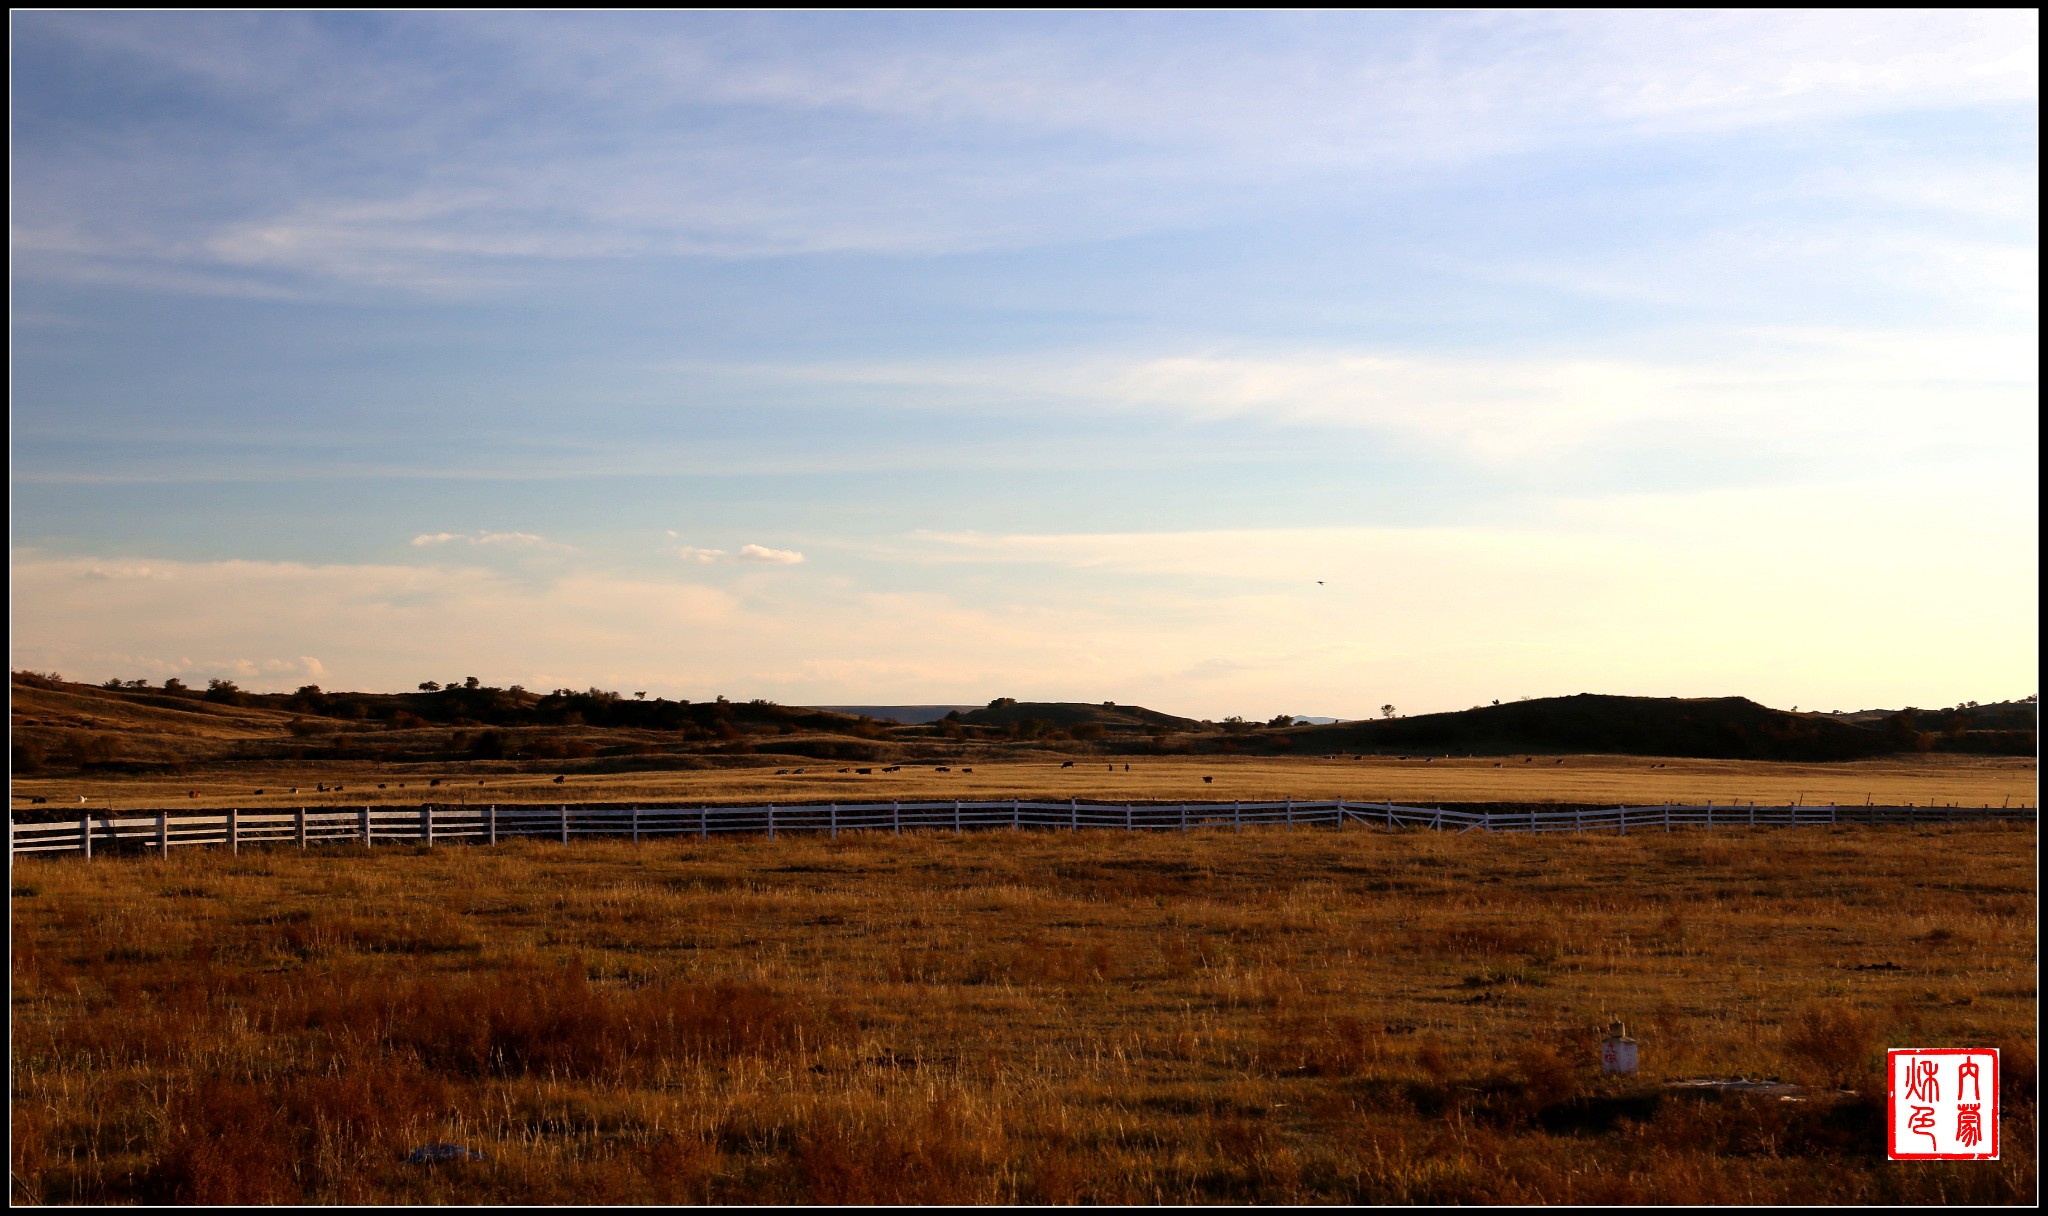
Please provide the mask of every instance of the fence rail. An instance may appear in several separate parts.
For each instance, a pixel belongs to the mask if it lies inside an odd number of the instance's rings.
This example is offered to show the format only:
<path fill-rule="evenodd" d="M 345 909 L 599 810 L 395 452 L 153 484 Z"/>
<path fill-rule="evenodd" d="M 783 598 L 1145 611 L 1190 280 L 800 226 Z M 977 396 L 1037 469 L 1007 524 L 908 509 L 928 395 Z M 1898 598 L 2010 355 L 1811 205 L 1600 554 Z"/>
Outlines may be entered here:
<path fill-rule="evenodd" d="M 324 845 L 432 844 L 459 841 L 492 844 L 518 836 L 568 841 L 588 837 L 697 837 L 738 833 L 760 834 L 921 831 L 1058 830 L 1188 831 L 1201 828 L 1334 827 L 1357 824 L 1372 828 L 1499 832 L 1628 832 L 1864 824 L 1940 824 L 1987 820 L 2036 821 L 2036 808 L 1959 808 L 1924 806 L 1758 806 L 1754 804 L 1625 806 L 1542 811 L 1476 811 L 1353 801 L 1112 804 L 1008 800 L 692 807 L 596 808 L 524 806 L 272 811 L 118 817 L 88 813 L 71 820 L 9 823 L 9 855 L 143 848 L 166 855 L 173 846 Z"/>

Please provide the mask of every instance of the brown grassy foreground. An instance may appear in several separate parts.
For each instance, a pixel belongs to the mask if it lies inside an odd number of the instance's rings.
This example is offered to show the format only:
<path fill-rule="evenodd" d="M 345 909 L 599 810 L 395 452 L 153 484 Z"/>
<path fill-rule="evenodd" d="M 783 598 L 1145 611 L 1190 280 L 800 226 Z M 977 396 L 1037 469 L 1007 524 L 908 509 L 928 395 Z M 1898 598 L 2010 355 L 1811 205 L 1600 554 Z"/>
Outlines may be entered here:
<path fill-rule="evenodd" d="M 1069 769 L 1059 759 L 926 762 L 886 774 L 881 764 L 822 762 L 797 756 L 771 765 L 675 771 L 587 772 L 569 768 L 565 784 L 553 783 L 554 770 L 525 774 L 492 764 L 318 764 L 212 766 L 184 776 L 68 776 L 17 779 L 16 806 L 35 795 L 73 806 L 82 793 L 96 809 L 253 809 L 407 803 L 710 802 L 754 800 L 785 802 L 1074 797 L 1105 800 L 1353 799 L 1446 802 L 1633 804 L 1671 802 L 1850 804 L 2034 805 L 2038 769 L 2033 758 L 1916 754 L 1857 761 L 1814 763 L 1600 756 L 1473 758 L 1252 758 L 1076 757 Z M 317 793 L 318 784 L 344 784 L 342 792 Z M 869 776 L 838 770 L 871 767 Z M 806 770 L 776 775 L 776 767 Z"/>
<path fill-rule="evenodd" d="M 1300 832 L 799 838 L 424 849 L 25 859 L 15 866 L 12 1196 L 18 1202 L 1402 1202 L 2021 1203 L 2035 1199 L 2036 831 L 2018 824 L 1598 837 Z M 1885 1045 L 2000 1046 L 2008 1065 L 2001 1163 L 1884 1163 L 1875 1065 Z M 1858 1091 L 1801 1102 L 1663 1095 L 1659 1077 L 1784 1076 Z M 1603 1084 L 1592 1070 L 1597 1028 L 1619 1013 L 1643 1042 L 1646 1077 Z M 484 1151 L 484 1163 L 407 1165 L 410 1147 L 446 1139 Z"/>

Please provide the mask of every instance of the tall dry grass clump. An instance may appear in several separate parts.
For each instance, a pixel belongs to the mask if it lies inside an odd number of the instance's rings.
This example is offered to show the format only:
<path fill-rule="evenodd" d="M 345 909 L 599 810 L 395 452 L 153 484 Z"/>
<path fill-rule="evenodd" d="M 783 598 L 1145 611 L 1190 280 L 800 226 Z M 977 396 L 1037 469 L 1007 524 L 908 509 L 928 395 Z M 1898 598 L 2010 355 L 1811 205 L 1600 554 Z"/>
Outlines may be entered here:
<path fill-rule="evenodd" d="M 1815 1002 L 1801 1005 L 1784 1031 L 1784 1051 L 1816 1083 L 1837 1087 L 1869 1085 L 1879 1073 L 1883 1039 L 1878 1017 L 1838 1004 Z"/>

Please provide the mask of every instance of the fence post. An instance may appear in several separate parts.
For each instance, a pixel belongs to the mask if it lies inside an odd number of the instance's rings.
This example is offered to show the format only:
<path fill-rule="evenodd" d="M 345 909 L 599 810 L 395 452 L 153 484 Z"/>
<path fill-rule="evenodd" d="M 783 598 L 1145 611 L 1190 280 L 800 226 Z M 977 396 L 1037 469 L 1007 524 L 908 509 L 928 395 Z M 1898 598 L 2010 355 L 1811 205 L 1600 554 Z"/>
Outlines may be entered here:
<path fill-rule="evenodd" d="M 700 841 L 708 839 L 708 806 L 700 806 L 699 811 L 700 815 L 699 832 Z"/>
<path fill-rule="evenodd" d="M 900 836 L 901 832 L 900 809 L 900 801 L 892 799 L 891 807 L 892 813 L 892 831 L 894 835 Z"/>
<path fill-rule="evenodd" d="M 1187 830 L 1187 804 L 1183 803 L 1179 807 L 1179 830 L 1184 834 Z"/>
<path fill-rule="evenodd" d="M 434 842 L 432 808 L 432 804 L 423 804 L 422 811 L 422 834 L 426 847 L 431 848 Z"/>
<path fill-rule="evenodd" d="M 167 811 L 160 810 L 157 817 L 157 841 L 161 857 L 167 858 L 169 847 L 168 816 Z"/>
<path fill-rule="evenodd" d="M 830 838 L 836 840 L 837 836 L 837 812 L 836 803 L 830 804 L 829 812 Z"/>
<path fill-rule="evenodd" d="M 297 845 L 303 852 L 307 847 L 307 836 L 306 813 L 304 806 L 296 809 L 294 817 L 294 832 Z"/>
<path fill-rule="evenodd" d="M 227 827 L 228 841 L 233 855 L 238 855 L 239 849 L 239 825 L 237 808 L 230 808 L 227 813 Z"/>
<path fill-rule="evenodd" d="M 1663 805 L 1663 827 L 1665 832 L 1669 833 L 1671 829 L 1670 805 L 1668 802 Z"/>
<path fill-rule="evenodd" d="M 637 845 L 640 841 L 640 809 L 636 806 L 630 809 L 631 835 L 632 844 Z"/>
<path fill-rule="evenodd" d="M 1293 825 L 1292 799 L 1290 794 L 1286 799 L 1285 817 L 1286 823 L 1286 829 L 1291 832 Z"/>
<path fill-rule="evenodd" d="M 1078 819 L 1077 798 L 1070 795 L 1070 832 L 1076 832 L 1078 829 Z"/>
<path fill-rule="evenodd" d="M 92 849 L 90 829 L 90 817 L 89 812 L 81 815 L 79 825 L 81 848 L 84 857 L 88 859 L 92 856 Z"/>
<path fill-rule="evenodd" d="M 1749 803 L 1749 819 L 1748 826 L 1753 828 L 1756 822 L 1755 804 L 1753 800 Z"/>
<path fill-rule="evenodd" d="M 365 848 L 368 849 L 372 847 L 372 838 L 371 815 L 369 807 L 365 805 L 360 814 L 360 821 L 362 837 Z"/>
<path fill-rule="evenodd" d="M 1018 798 L 1013 795 L 1013 821 L 1012 825 L 1013 833 L 1021 830 L 1021 821 L 1020 802 Z"/>
<path fill-rule="evenodd" d="M 1391 832 L 1395 829 L 1395 814 L 1393 805 L 1389 799 L 1385 804 L 1387 825 L 1387 829 Z"/>
<path fill-rule="evenodd" d="M 495 804 L 488 806 L 487 815 L 487 821 L 488 843 L 492 846 L 497 845 L 497 818 Z"/>
<path fill-rule="evenodd" d="M 953 802 L 954 831 L 956 835 L 960 835 L 962 830 L 961 817 L 961 801 L 957 797 Z"/>
<path fill-rule="evenodd" d="M 1233 826 L 1234 832 L 1241 833 L 1242 826 L 1241 813 L 1241 802 L 1237 800 L 1233 800 Z"/>
<path fill-rule="evenodd" d="M 1837 822 L 1837 809 L 1836 804 L 1830 804 L 1830 824 L 1833 825 Z"/>
<path fill-rule="evenodd" d="M 1127 802 L 1126 806 L 1125 825 L 1125 829 L 1127 833 L 1133 830 L 1133 813 L 1131 804 Z"/>
<path fill-rule="evenodd" d="M 569 844 L 569 824 L 568 809 L 565 803 L 559 806 L 560 822 L 560 840 L 563 845 Z"/>
<path fill-rule="evenodd" d="M 772 804 L 767 804 L 767 839 L 773 842 L 775 835 L 774 812 L 774 808 Z"/>

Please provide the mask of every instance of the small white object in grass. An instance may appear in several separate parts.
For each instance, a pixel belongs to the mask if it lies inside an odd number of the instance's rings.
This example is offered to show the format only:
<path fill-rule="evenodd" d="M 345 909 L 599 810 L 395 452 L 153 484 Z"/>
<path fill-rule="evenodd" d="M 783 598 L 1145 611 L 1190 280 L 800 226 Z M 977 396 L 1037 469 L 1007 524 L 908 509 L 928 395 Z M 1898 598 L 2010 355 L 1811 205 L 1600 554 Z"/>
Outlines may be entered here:
<path fill-rule="evenodd" d="M 1611 1023 L 1609 1037 L 1603 1041 L 1601 1052 L 1602 1073 L 1625 1075 L 1634 1074 L 1638 1065 L 1638 1042 L 1627 1035 L 1623 1024 L 1619 1019 Z"/>

